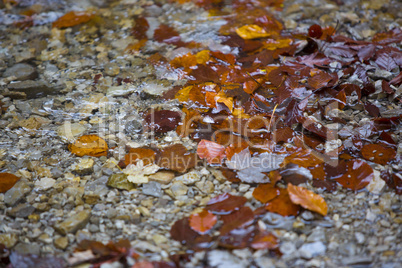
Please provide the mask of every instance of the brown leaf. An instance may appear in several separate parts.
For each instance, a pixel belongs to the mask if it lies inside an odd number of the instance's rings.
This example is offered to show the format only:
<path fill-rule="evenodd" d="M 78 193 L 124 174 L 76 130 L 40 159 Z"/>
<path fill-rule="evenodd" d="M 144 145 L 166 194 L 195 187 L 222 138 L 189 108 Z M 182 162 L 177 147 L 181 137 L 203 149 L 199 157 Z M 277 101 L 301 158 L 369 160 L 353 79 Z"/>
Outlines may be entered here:
<path fill-rule="evenodd" d="M 252 210 L 248 207 L 241 207 L 240 209 L 235 211 L 230 214 L 226 215 L 222 215 L 221 218 L 224 222 L 222 226 L 219 230 L 222 235 L 224 235 L 233 230 L 239 228 L 243 228 L 253 222 L 255 216 Z"/>
<path fill-rule="evenodd" d="M 215 215 L 204 209 L 204 210 L 199 213 L 194 214 L 190 215 L 189 220 L 190 227 L 195 231 L 201 234 L 205 234 L 206 233 L 215 225 L 217 221 L 217 217 Z"/>
<path fill-rule="evenodd" d="M 94 16 L 94 14 L 92 13 L 80 11 L 71 11 L 56 20 L 52 25 L 53 28 L 63 28 L 72 27 L 90 21 Z"/>
<path fill-rule="evenodd" d="M 325 201 L 321 196 L 314 193 L 302 187 L 297 186 L 293 186 L 293 185 L 289 183 L 287 188 L 290 198 L 294 204 L 296 204 L 300 205 L 304 208 L 318 213 L 324 216 L 327 214 L 328 208 L 328 207 Z"/>
<path fill-rule="evenodd" d="M 274 249 L 278 247 L 279 246 L 279 242 L 278 238 L 272 233 L 264 230 L 263 231 L 259 231 L 255 236 L 252 242 L 251 241 L 251 246 L 252 248 L 257 250 L 260 249 Z"/>
<path fill-rule="evenodd" d="M 368 185 L 374 176 L 373 170 L 369 164 L 364 161 L 358 159 L 354 159 L 347 162 L 347 172 L 337 179 L 335 180 L 339 183 L 344 187 L 355 191 L 359 190 L 363 188 Z"/>
<path fill-rule="evenodd" d="M 10 173 L 0 173 L 0 193 L 4 193 L 11 189 L 20 178 Z"/>
<path fill-rule="evenodd" d="M 105 140 L 96 135 L 84 135 L 77 139 L 73 144 L 69 144 L 68 147 L 69 151 L 74 154 L 78 156 L 82 156 L 86 155 L 95 157 L 106 156 L 107 154 L 108 146 Z"/>
<path fill-rule="evenodd" d="M 169 146 L 165 147 L 157 153 L 155 162 L 159 166 L 163 168 L 175 171 L 182 173 L 192 168 L 196 165 L 197 161 L 197 155 L 188 151 L 182 144 L 176 144 Z"/>
<path fill-rule="evenodd" d="M 396 152 L 393 148 L 384 146 L 379 144 L 367 144 L 369 145 L 364 145 L 362 149 L 361 148 L 361 153 L 364 159 L 383 165 L 384 165 L 396 158 Z"/>
<path fill-rule="evenodd" d="M 157 133 L 165 133 L 169 131 L 175 130 L 178 125 L 181 121 L 181 116 L 179 112 L 172 111 L 166 110 L 161 110 L 159 111 L 153 111 L 147 114 L 145 118 L 145 129 L 149 130 L 154 131 Z"/>
<path fill-rule="evenodd" d="M 241 196 L 234 196 L 227 193 L 225 193 L 211 199 L 208 203 L 206 207 L 207 210 L 214 213 L 219 215 L 223 215 L 228 214 L 235 210 L 239 209 L 241 207 L 245 204 L 247 200 L 245 197 Z"/>
<path fill-rule="evenodd" d="M 266 203 L 273 199 L 280 194 L 280 193 L 279 189 L 275 187 L 271 184 L 260 184 L 254 189 L 253 193 L 253 197 L 262 203 Z"/>
<path fill-rule="evenodd" d="M 144 166 L 149 165 L 154 163 L 155 161 L 156 154 L 154 150 L 146 148 L 131 148 L 128 154 L 125 155 L 124 164 L 126 166 L 130 164 L 135 164 L 138 160 L 142 160 L 144 165 Z"/>
<path fill-rule="evenodd" d="M 283 216 L 297 216 L 300 210 L 300 206 L 293 203 L 290 198 L 289 195 L 288 191 L 285 189 L 280 189 L 280 195 L 275 198 L 271 201 L 265 206 L 265 209 L 271 212 L 279 214 Z"/>

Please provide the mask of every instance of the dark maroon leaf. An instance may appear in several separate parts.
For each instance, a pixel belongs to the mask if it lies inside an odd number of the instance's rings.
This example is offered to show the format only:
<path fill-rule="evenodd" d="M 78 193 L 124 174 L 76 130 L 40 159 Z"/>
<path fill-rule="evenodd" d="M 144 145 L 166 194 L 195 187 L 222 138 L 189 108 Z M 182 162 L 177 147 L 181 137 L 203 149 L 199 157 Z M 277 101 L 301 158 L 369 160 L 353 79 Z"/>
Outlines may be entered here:
<path fill-rule="evenodd" d="M 377 117 L 381 116 L 380 115 L 380 111 L 378 107 L 371 103 L 367 101 L 367 102 L 364 103 L 365 108 L 367 112 L 368 112 L 370 116 Z"/>
<path fill-rule="evenodd" d="M 221 228 L 220 229 L 220 233 L 223 235 L 234 229 L 238 228 L 243 227 L 252 223 L 254 219 L 254 214 L 252 210 L 248 207 L 241 207 L 239 210 L 235 211 L 230 214 L 226 215 L 222 215 L 221 218 L 224 222 Z"/>
<path fill-rule="evenodd" d="M 346 58 L 352 58 L 356 55 L 356 51 L 353 50 L 342 43 L 336 43 L 328 46 L 327 47 L 325 50 L 325 54 L 339 56 Z"/>
<path fill-rule="evenodd" d="M 181 121 L 181 117 L 180 113 L 173 111 L 166 110 L 163 110 L 159 111 L 153 111 L 148 114 L 145 118 L 146 125 L 145 126 L 146 129 L 154 131 L 157 133 L 165 133 L 172 130 L 175 130 L 178 125 Z"/>
<path fill-rule="evenodd" d="M 313 67 L 313 68 L 317 66 L 320 67 L 326 66 L 332 62 L 332 61 L 323 54 L 319 52 L 315 52 L 315 53 L 309 55 L 297 57 L 296 60 L 301 63 L 307 65 L 305 66 Z"/>
<path fill-rule="evenodd" d="M 402 84 L 402 72 L 401 72 L 389 82 L 391 85 L 398 86 L 401 84 Z"/>
<path fill-rule="evenodd" d="M 377 52 L 376 60 L 375 61 L 379 67 L 385 70 L 390 71 L 393 69 L 398 67 L 394 59 L 390 54 L 385 52 L 381 53 Z"/>
<path fill-rule="evenodd" d="M 383 170 L 381 173 L 381 178 L 385 181 L 388 186 L 389 187 L 396 190 L 396 193 L 400 195 L 402 194 L 402 174 L 401 172 L 397 173 L 395 172 L 391 172 L 388 170 Z"/>
<path fill-rule="evenodd" d="M 245 197 L 241 196 L 234 196 L 227 193 L 225 193 L 211 199 L 208 203 L 206 207 L 207 210 L 211 212 L 216 214 L 223 215 L 231 213 L 232 211 L 237 210 L 245 204 L 247 200 Z"/>
<path fill-rule="evenodd" d="M 239 249 L 248 247 L 252 241 L 257 231 L 254 225 L 247 226 L 249 227 L 235 229 L 226 234 L 219 237 L 219 246 L 230 249 Z"/>
<path fill-rule="evenodd" d="M 143 17 L 140 17 L 135 20 L 135 25 L 132 30 L 132 35 L 137 39 L 146 39 L 147 37 L 146 33 L 149 28 L 149 25 L 147 20 Z"/>
<path fill-rule="evenodd" d="M 333 181 L 327 180 L 319 180 L 313 179 L 312 184 L 314 187 L 323 189 L 329 192 L 332 192 L 336 190 L 337 188 L 337 183 Z"/>
<path fill-rule="evenodd" d="M 289 104 L 286 111 L 285 123 L 289 126 L 296 123 L 301 122 L 301 120 L 303 116 L 303 111 L 305 110 L 306 106 L 304 101 L 303 101 L 299 103 L 294 99 L 292 99 L 292 100 Z"/>
<path fill-rule="evenodd" d="M 387 93 L 388 94 L 394 94 L 394 90 L 390 87 L 390 83 L 385 80 L 383 80 L 382 83 L 382 88 L 383 92 Z"/>
<path fill-rule="evenodd" d="M 363 89 L 362 91 L 363 95 L 368 95 L 375 92 L 375 88 L 373 84 L 367 75 L 367 71 L 366 70 L 363 66 L 359 65 L 356 68 L 355 73 L 363 82 Z"/>
<path fill-rule="evenodd" d="M 376 46 L 375 46 L 371 44 L 364 46 L 360 48 L 359 47 L 358 54 L 359 60 L 363 62 L 363 61 L 367 61 L 371 59 L 375 54 L 375 52 Z"/>
<path fill-rule="evenodd" d="M 190 218 L 186 217 L 182 219 L 175 222 L 171 228 L 170 232 L 172 239 L 173 239 L 180 242 L 181 244 L 185 244 L 189 245 L 193 244 L 196 238 L 200 235 L 191 228 L 189 223 L 189 219 Z"/>

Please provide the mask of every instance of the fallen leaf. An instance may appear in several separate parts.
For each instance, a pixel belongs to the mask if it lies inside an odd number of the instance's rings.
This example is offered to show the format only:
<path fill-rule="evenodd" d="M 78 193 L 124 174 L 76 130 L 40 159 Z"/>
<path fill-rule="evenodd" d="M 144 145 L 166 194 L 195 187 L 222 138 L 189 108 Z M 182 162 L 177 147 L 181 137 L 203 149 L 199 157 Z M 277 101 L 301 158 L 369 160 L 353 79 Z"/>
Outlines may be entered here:
<path fill-rule="evenodd" d="M 374 176 L 373 170 L 369 164 L 364 161 L 357 159 L 351 159 L 347 164 L 347 172 L 340 177 L 335 180 L 346 188 L 356 191 L 361 189 L 368 185 Z"/>
<path fill-rule="evenodd" d="M 154 131 L 157 133 L 165 133 L 169 131 L 175 130 L 178 125 L 181 121 L 181 116 L 179 112 L 172 111 L 166 110 L 161 110 L 159 111 L 153 111 L 147 114 L 145 118 L 145 129 L 149 130 Z"/>
<path fill-rule="evenodd" d="M 78 156 L 82 156 L 86 155 L 95 157 L 106 156 L 108 150 L 108 146 L 105 140 L 96 135 L 84 135 L 79 138 L 73 143 L 68 145 L 68 148 L 70 152 Z"/>
<path fill-rule="evenodd" d="M 246 39 L 254 39 L 267 37 L 271 35 L 271 34 L 266 32 L 265 29 L 264 29 L 257 25 L 251 24 L 253 25 L 245 25 L 241 27 L 236 29 L 236 32 L 241 38 Z"/>
<path fill-rule="evenodd" d="M 162 168 L 171 170 L 176 171 L 182 173 L 192 168 L 196 165 L 197 161 L 197 155 L 188 151 L 182 144 L 175 144 L 163 148 L 157 153 L 155 163 Z"/>
<path fill-rule="evenodd" d="M 273 199 L 280 194 L 280 192 L 278 188 L 271 184 L 260 184 L 254 189 L 253 193 L 253 197 L 262 203 L 266 203 Z"/>
<path fill-rule="evenodd" d="M 208 203 L 206 207 L 207 210 L 215 214 L 221 215 L 225 215 L 230 213 L 235 210 L 237 210 L 245 204 L 247 200 L 245 197 L 241 196 L 234 196 L 227 193 L 225 193 L 211 199 Z"/>
<path fill-rule="evenodd" d="M 251 241 L 251 246 L 252 248 L 257 250 L 262 249 L 274 249 L 278 247 L 279 246 L 279 242 L 278 238 L 272 233 L 264 230 L 263 231 L 259 231 L 255 236 L 252 242 Z"/>
<path fill-rule="evenodd" d="M 222 215 L 221 218 L 223 220 L 223 224 L 219 230 L 222 236 L 233 230 L 239 228 L 243 228 L 248 225 L 250 225 L 253 221 L 255 216 L 252 210 L 248 207 L 240 207 L 239 209 L 227 215 Z"/>
<path fill-rule="evenodd" d="M 129 165 L 130 164 L 135 164 L 138 160 L 142 160 L 144 165 L 145 166 L 149 165 L 155 162 L 155 160 L 156 154 L 154 150 L 146 148 L 131 148 L 128 154 L 125 155 L 124 163 L 124 167 Z"/>
<path fill-rule="evenodd" d="M 378 144 L 367 144 L 369 145 L 364 145 L 362 149 L 361 148 L 361 153 L 364 159 L 383 165 L 385 165 L 389 162 L 395 159 L 396 155 L 396 153 L 395 149 Z"/>
<path fill-rule="evenodd" d="M 71 11 L 62 16 L 55 21 L 53 22 L 52 27 L 55 28 L 63 28 L 72 27 L 90 21 L 94 16 L 94 14 L 92 13 L 80 11 Z"/>
<path fill-rule="evenodd" d="M 0 193 L 4 193 L 11 189 L 20 178 L 10 173 L 0 173 Z"/>
<path fill-rule="evenodd" d="M 325 201 L 321 196 L 314 193 L 302 187 L 292 185 L 292 184 L 288 183 L 288 188 L 287 188 L 290 198 L 294 204 L 300 205 L 304 208 L 318 213 L 324 216 L 327 214 L 328 208 L 328 207 Z"/>
<path fill-rule="evenodd" d="M 198 156 L 202 159 L 206 159 L 210 164 L 220 164 L 222 160 L 225 156 L 225 147 L 217 143 L 210 141 L 205 140 L 201 140 L 198 145 L 197 152 Z"/>
<path fill-rule="evenodd" d="M 280 194 L 268 203 L 265 207 L 265 209 L 271 212 L 279 214 L 283 216 L 297 216 L 300 210 L 300 206 L 293 203 L 290 198 L 288 191 L 285 189 L 280 189 Z"/>
<path fill-rule="evenodd" d="M 201 234 L 204 234 L 208 232 L 217 222 L 217 218 L 215 215 L 204 209 L 199 213 L 194 214 L 190 215 L 189 220 L 190 227 L 195 231 Z"/>

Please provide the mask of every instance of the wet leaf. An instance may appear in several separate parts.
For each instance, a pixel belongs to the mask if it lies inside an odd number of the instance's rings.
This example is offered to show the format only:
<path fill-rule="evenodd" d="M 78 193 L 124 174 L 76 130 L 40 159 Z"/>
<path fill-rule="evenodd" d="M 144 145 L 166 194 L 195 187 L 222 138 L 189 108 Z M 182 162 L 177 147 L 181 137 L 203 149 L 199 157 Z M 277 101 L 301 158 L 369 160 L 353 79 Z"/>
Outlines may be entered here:
<path fill-rule="evenodd" d="M 259 231 L 255 236 L 252 242 L 251 241 L 251 246 L 252 248 L 257 250 L 262 249 L 274 249 L 278 247 L 279 245 L 279 240 L 273 233 L 263 230 L 264 231 Z"/>
<path fill-rule="evenodd" d="M 124 166 L 128 166 L 130 164 L 136 164 L 137 160 L 142 160 L 145 167 L 146 166 L 154 163 L 155 161 L 156 154 L 154 150 L 146 148 L 131 148 L 128 154 L 125 155 L 124 164 Z"/>
<path fill-rule="evenodd" d="M 94 16 L 94 14 L 89 12 L 75 11 L 71 11 L 56 20 L 52 25 L 53 28 L 64 28 L 71 27 L 85 23 L 91 20 Z"/>
<path fill-rule="evenodd" d="M 280 194 L 266 205 L 265 209 L 271 212 L 279 214 L 283 216 L 297 216 L 300 210 L 300 206 L 293 203 L 290 198 L 288 191 L 285 189 L 280 189 Z"/>
<path fill-rule="evenodd" d="M 356 191 L 361 189 L 368 185 L 374 176 L 373 170 L 369 164 L 364 161 L 356 159 L 354 159 L 347 162 L 347 172 L 340 177 L 335 180 L 346 188 Z"/>
<path fill-rule="evenodd" d="M 250 225 L 253 221 L 255 216 L 252 210 L 248 207 L 242 207 L 237 210 L 227 215 L 222 215 L 221 218 L 223 220 L 223 224 L 219 231 L 223 235 L 224 235 L 233 230 L 239 228 L 243 228 L 246 226 Z"/>
<path fill-rule="evenodd" d="M 178 125 L 181 121 L 181 116 L 179 112 L 172 111 L 166 110 L 161 110 L 159 111 L 153 111 L 146 115 L 145 120 L 146 124 L 145 125 L 145 129 L 149 130 L 154 131 L 157 133 L 165 133 L 169 131 L 175 130 Z"/>
<path fill-rule="evenodd" d="M 290 198 L 294 204 L 300 205 L 304 208 L 318 213 L 324 216 L 327 214 L 328 208 L 328 207 L 325 201 L 321 196 L 314 193 L 302 187 L 296 186 L 291 185 L 293 184 L 288 183 L 288 188 L 287 188 Z"/>
<path fill-rule="evenodd" d="M 189 220 L 190 227 L 195 231 L 201 234 L 204 234 L 208 232 L 217 222 L 217 216 L 204 209 L 204 210 L 199 213 L 194 214 L 190 215 Z"/>
<path fill-rule="evenodd" d="M 402 172 L 396 173 L 398 172 L 392 172 L 388 170 L 383 170 L 381 173 L 381 177 L 386 183 L 390 188 L 395 189 L 396 193 L 400 195 L 402 194 Z"/>
<path fill-rule="evenodd" d="M 10 173 L 0 173 L 0 193 L 4 193 L 11 189 L 20 178 Z"/>
<path fill-rule="evenodd" d="M 396 155 L 396 153 L 395 149 L 378 144 L 367 144 L 369 145 L 364 145 L 362 149 L 361 148 L 361 153 L 364 159 L 383 165 L 385 165 L 389 162 L 395 159 Z"/>
<path fill-rule="evenodd" d="M 106 156 L 107 154 L 108 146 L 105 140 L 96 135 L 84 135 L 79 138 L 73 143 L 68 145 L 68 148 L 70 152 L 78 156 L 82 156 L 86 155 L 95 157 Z"/>
<path fill-rule="evenodd" d="M 255 225 L 251 225 L 244 228 L 238 228 L 233 230 L 226 234 L 219 236 L 219 246 L 230 249 L 240 249 L 248 247 L 253 239 L 255 235 L 256 231 Z"/>
<path fill-rule="evenodd" d="M 149 28 L 149 25 L 147 19 L 143 17 L 140 17 L 135 20 L 135 25 L 132 30 L 132 34 L 135 38 L 140 40 L 145 39 L 147 39 L 147 37 L 146 33 Z"/>
<path fill-rule="evenodd" d="M 180 242 L 182 244 L 191 244 L 194 242 L 195 238 L 199 236 L 199 234 L 191 228 L 188 217 L 182 219 L 175 222 L 172 226 L 170 232 L 171 237 L 175 240 Z"/>
<path fill-rule="evenodd" d="M 176 144 L 169 146 L 165 147 L 157 153 L 155 162 L 159 166 L 163 168 L 175 171 L 182 173 L 192 168 L 196 165 L 197 161 L 197 155 L 188 151 L 182 144 Z"/>
<path fill-rule="evenodd" d="M 253 193 L 253 197 L 262 203 L 266 203 L 270 201 L 280 194 L 280 192 L 278 188 L 271 184 L 260 184 L 254 189 Z"/>
<path fill-rule="evenodd" d="M 225 193 L 211 199 L 208 203 L 206 207 L 207 210 L 215 214 L 221 215 L 225 215 L 230 213 L 235 210 L 237 210 L 245 204 L 247 200 L 245 197 L 241 196 L 234 196 L 227 193 Z"/>
<path fill-rule="evenodd" d="M 257 25 L 251 24 L 253 25 L 245 25 L 241 27 L 236 29 L 236 32 L 241 38 L 246 39 L 254 39 L 267 37 L 271 35 L 271 34 L 265 31 L 266 30 Z"/>
<path fill-rule="evenodd" d="M 210 141 L 205 140 L 201 140 L 198 145 L 197 152 L 198 156 L 202 159 L 207 159 L 208 163 L 213 164 L 220 164 L 222 160 L 225 156 L 225 147 L 217 143 Z"/>

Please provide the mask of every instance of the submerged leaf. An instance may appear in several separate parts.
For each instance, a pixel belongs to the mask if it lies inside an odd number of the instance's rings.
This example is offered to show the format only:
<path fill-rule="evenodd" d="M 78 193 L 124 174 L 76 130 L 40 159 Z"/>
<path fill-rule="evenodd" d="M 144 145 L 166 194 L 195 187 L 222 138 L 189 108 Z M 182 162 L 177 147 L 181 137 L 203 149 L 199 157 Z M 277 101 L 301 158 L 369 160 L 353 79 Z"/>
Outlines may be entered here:
<path fill-rule="evenodd" d="M 327 214 L 328 208 L 328 207 L 324 199 L 320 196 L 302 187 L 297 186 L 293 186 L 293 185 L 289 183 L 287 188 L 290 198 L 291 199 L 293 203 L 300 205 L 304 208 L 318 213 L 324 216 Z"/>
<path fill-rule="evenodd" d="M 210 141 L 205 140 L 201 140 L 201 141 L 198 145 L 197 152 L 198 156 L 202 159 L 207 159 L 208 163 L 213 164 L 220 164 L 222 160 L 225 156 L 225 147 L 217 143 Z"/>
<path fill-rule="evenodd" d="M 396 158 L 396 152 L 393 148 L 384 146 L 379 144 L 367 144 L 369 145 L 364 145 L 361 151 L 361 153 L 364 159 L 383 165 L 384 165 Z"/>
<path fill-rule="evenodd" d="M 262 203 L 266 203 L 278 196 L 280 192 L 279 189 L 271 184 L 260 184 L 254 189 L 253 193 L 253 197 Z"/>
<path fill-rule="evenodd" d="M 77 139 L 73 144 L 69 144 L 68 147 L 69 151 L 74 154 L 78 156 L 82 156 L 86 155 L 91 156 L 98 157 L 107 155 L 108 146 L 105 140 L 96 135 L 84 135 Z"/>
<path fill-rule="evenodd" d="M 11 189 L 20 178 L 10 173 L 0 173 L 0 193 L 4 193 Z"/>
<path fill-rule="evenodd" d="M 67 13 L 55 21 L 52 25 L 53 28 L 63 28 L 72 27 L 80 24 L 85 23 L 92 19 L 94 16 L 94 14 L 88 12 L 76 11 L 72 11 Z"/>
<path fill-rule="evenodd" d="M 216 224 L 217 220 L 217 216 L 204 209 L 204 210 L 199 213 L 194 214 L 190 215 L 189 220 L 190 227 L 195 231 L 201 234 L 205 234 L 206 233 Z"/>
<path fill-rule="evenodd" d="M 364 161 L 356 159 L 354 159 L 347 162 L 347 172 L 337 179 L 335 180 L 340 183 L 344 187 L 356 191 L 361 189 L 368 185 L 374 176 L 373 170 L 369 164 Z"/>
<path fill-rule="evenodd" d="M 211 199 L 208 203 L 206 208 L 207 210 L 216 214 L 224 214 L 222 215 L 228 214 L 235 210 L 239 209 L 241 207 L 245 204 L 247 200 L 245 197 L 241 196 L 234 196 L 227 193 L 225 193 Z"/>
<path fill-rule="evenodd" d="M 245 25 L 241 27 L 236 29 L 236 32 L 241 38 L 246 39 L 254 39 L 267 37 L 271 35 L 271 34 L 266 32 L 265 29 L 264 29 L 257 25 L 251 24 L 253 25 Z"/>

